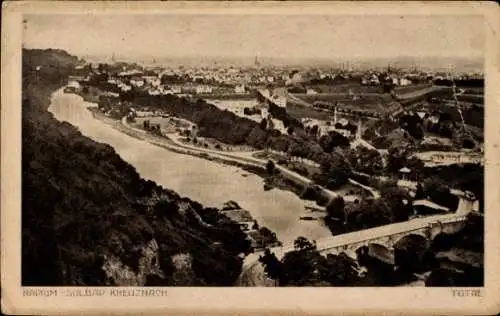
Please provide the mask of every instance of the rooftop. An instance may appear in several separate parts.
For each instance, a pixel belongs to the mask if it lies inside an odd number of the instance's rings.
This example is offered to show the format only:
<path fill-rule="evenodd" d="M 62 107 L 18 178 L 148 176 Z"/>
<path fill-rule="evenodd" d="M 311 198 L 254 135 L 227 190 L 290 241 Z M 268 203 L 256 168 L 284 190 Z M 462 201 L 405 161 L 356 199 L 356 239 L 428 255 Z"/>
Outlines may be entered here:
<path fill-rule="evenodd" d="M 224 214 L 229 218 L 234 221 L 238 223 L 250 222 L 253 221 L 253 217 L 251 215 L 249 211 L 242 209 L 234 209 L 230 210 L 227 210 L 223 211 L 223 215 Z"/>

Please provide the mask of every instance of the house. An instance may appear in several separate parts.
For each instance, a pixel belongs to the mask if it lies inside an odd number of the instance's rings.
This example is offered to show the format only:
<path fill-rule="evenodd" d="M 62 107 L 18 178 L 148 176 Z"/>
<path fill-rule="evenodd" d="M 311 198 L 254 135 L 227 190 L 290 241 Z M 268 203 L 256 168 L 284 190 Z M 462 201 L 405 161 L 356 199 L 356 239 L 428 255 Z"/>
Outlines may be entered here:
<path fill-rule="evenodd" d="M 155 116 L 155 113 L 152 111 L 136 111 L 134 112 L 136 117 L 151 117 Z"/>
<path fill-rule="evenodd" d="M 262 108 L 261 109 L 261 117 L 264 118 L 268 118 L 269 115 L 268 108 L 264 107 Z"/>
<path fill-rule="evenodd" d="M 399 171 L 403 180 L 406 180 L 408 176 L 409 173 L 411 173 L 411 170 L 409 168 L 405 167 L 404 167 L 400 169 L 399 170 Z"/>
<path fill-rule="evenodd" d="M 161 79 L 155 76 L 145 76 L 144 79 L 146 83 L 153 87 L 159 87 L 161 84 Z"/>
<path fill-rule="evenodd" d="M 353 131 L 353 127 L 347 119 L 343 118 L 342 118 L 337 121 L 336 117 L 336 113 L 335 115 L 334 122 L 332 130 L 338 133 L 347 138 L 351 136 Z"/>
<path fill-rule="evenodd" d="M 402 86 L 406 86 L 411 84 L 412 83 L 411 80 L 405 78 L 401 78 L 399 81 L 399 85 Z"/>
<path fill-rule="evenodd" d="M 195 89 L 196 94 L 207 94 L 212 93 L 212 87 L 205 85 L 197 85 Z"/>
<path fill-rule="evenodd" d="M 118 76 L 123 77 L 131 77 L 135 76 L 138 77 L 142 76 L 143 72 L 142 72 L 138 70 L 132 69 L 134 70 L 124 71 L 119 73 Z"/>
<path fill-rule="evenodd" d="M 440 119 L 440 115 L 438 114 L 434 114 L 430 116 L 429 117 L 428 119 L 430 123 L 435 124 L 439 123 Z"/>
<path fill-rule="evenodd" d="M 369 79 L 369 83 L 372 84 L 379 84 L 380 82 L 378 76 L 377 76 L 374 74 L 372 74 Z"/>
<path fill-rule="evenodd" d="M 420 119 L 424 119 L 426 117 L 427 113 L 422 111 L 418 111 L 417 114 L 418 115 Z"/>
<path fill-rule="evenodd" d="M 238 85 L 234 88 L 234 92 L 238 94 L 242 94 L 245 93 L 246 89 L 245 91 L 245 85 Z"/>
<path fill-rule="evenodd" d="M 225 215 L 230 219 L 240 225 L 241 229 L 245 231 L 246 230 L 250 230 L 254 224 L 254 220 L 251 215 L 249 211 L 242 209 L 229 209 L 231 210 L 226 210 L 221 212 Z"/>
<path fill-rule="evenodd" d="M 132 86 L 122 83 L 118 83 L 118 86 L 122 91 L 127 92 L 125 91 L 130 91 L 132 88 Z"/>
<path fill-rule="evenodd" d="M 144 79 L 140 77 L 135 76 L 130 79 L 130 83 L 132 86 L 139 87 L 143 87 L 145 83 L 145 81 Z"/>
<path fill-rule="evenodd" d="M 70 87 L 74 87 L 72 88 L 79 89 L 80 87 L 80 85 L 78 81 L 69 81 L 67 86 Z"/>
<path fill-rule="evenodd" d="M 77 88 L 76 88 L 73 86 L 68 86 L 64 88 L 64 93 L 76 93 L 78 92 Z"/>
<path fill-rule="evenodd" d="M 311 88 L 307 88 L 306 93 L 308 95 L 314 95 L 318 94 L 318 92 Z"/>

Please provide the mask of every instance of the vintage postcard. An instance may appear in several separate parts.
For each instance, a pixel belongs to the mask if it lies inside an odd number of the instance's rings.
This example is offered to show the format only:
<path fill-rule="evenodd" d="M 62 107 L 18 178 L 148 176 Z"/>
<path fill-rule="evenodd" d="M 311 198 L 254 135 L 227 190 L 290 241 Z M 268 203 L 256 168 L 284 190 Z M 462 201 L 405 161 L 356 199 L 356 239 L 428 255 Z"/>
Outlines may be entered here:
<path fill-rule="evenodd" d="M 408 314 L 490 314 L 500 312 L 498 230 L 499 118 L 499 6 L 491 2 L 35 2 L 3 2 L 2 23 L 2 200 L 2 311 L 7 314 L 132 313 L 216 312 L 361 313 L 398 312 Z"/>

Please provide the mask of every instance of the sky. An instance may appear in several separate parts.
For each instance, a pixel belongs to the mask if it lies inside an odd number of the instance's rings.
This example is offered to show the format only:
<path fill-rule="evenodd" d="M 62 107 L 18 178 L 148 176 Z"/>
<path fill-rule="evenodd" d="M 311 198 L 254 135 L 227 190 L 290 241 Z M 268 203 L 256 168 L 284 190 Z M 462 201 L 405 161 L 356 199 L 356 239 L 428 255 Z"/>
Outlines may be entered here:
<path fill-rule="evenodd" d="M 26 25 L 23 42 L 26 48 L 60 48 L 78 56 L 93 55 L 103 55 L 110 56 L 113 52 L 121 56 L 186 57 L 212 56 L 221 57 L 261 56 L 279 58 L 392 57 L 399 56 L 482 57 L 484 49 L 483 20 L 481 16 L 393 16 L 297 15 L 292 16 L 262 15 L 138 15 L 115 15 L 68 14 L 64 15 L 26 15 Z"/>

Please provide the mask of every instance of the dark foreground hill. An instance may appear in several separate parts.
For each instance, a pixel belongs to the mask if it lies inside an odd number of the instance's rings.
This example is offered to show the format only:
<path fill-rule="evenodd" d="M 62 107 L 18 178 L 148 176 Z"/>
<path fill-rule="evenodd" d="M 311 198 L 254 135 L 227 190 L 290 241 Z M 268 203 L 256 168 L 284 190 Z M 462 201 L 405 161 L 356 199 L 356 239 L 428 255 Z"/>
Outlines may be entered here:
<path fill-rule="evenodd" d="M 22 133 L 22 285 L 62 285 L 232 285 L 240 273 L 241 267 L 240 253 L 249 251 L 249 242 L 236 224 L 220 214 L 216 209 L 210 209 L 159 186 L 153 182 L 142 179 L 133 167 L 121 159 L 109 145 L 98 143 L 84 136 L 70 124 L 57 121 L 47 110 L 52 92 L 63 84 L 79 60 L 61 50 L 23 50 Z"/>

